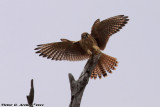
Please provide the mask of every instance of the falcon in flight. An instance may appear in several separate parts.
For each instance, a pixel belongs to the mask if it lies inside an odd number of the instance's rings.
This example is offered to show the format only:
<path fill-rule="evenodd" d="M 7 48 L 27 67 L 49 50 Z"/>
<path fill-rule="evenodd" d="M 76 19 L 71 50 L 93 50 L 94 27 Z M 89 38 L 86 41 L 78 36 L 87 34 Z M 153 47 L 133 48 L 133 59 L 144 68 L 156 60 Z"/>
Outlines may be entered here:
<path fill-rule="evenodd" d="M 117 32 L 129 21 L 128 16 L 120 15 L 117 16 L 111 17 L 102 21 L 99 20 L 101 19 L 97 19 L 94 23 L 91 30 L 91 34 L 85 32 L 81 34 L 81 40 L 77 41 L 73 41 L 66 39 L 61 39 L 61 42 L 56 42 L 44 44 L 37 45 L 37 48 L 34 49 L 37 50 L 36 53 L 40 53 L 39 56 L 47 57 L 49 60 L 50 58 L 53 60 L 63 60 L 74 61 L 78 61 L 90 58 L 91 56 L 92 55 L 101 53 L 100 59 L 99 60 L 96 66 L 92 72 L 91 77 L 92 78 L 96 79 L 97 77 L 101 78 L 103 74 L 104 77 L 107 76 L 107 72 L 112 74 L 112 70 L 114 70 L 118 63 L 116 58 L 110 56 L 101 52 L 101 50 L 104 50 L 109 39 L 111 35 L 112 35 Z"/>

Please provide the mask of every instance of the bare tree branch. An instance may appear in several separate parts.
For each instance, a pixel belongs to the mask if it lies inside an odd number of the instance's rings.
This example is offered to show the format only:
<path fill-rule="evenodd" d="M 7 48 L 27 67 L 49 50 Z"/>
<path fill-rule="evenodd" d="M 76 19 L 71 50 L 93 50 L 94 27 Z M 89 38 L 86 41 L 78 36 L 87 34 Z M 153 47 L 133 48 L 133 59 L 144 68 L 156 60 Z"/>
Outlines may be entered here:
<path fill-rule="evenodd" d="M 31 81 L 31 87 L 30 92 L 28 97 L 27 95 L 27 100 L 30 107 L 33 107 L 34 95 L 34 91 L 33 78 Z"/>
<path fill-rule="evenodd" d="M 87 62 L 84 68 L 84 69 L 81 74 L 78 80 L 76 81 L 71 73 L 68 74 L 69 78 L 71 93 L 71 101 L 69 107 L 80 107 L 81 99 L 85 88 L 89 81 L 89 77 L 91 76 L 92 71 L 95 67 L 98 62 L 99 59 L 101 55 L 101 53 L 97 55 L 93 55 Z"/>

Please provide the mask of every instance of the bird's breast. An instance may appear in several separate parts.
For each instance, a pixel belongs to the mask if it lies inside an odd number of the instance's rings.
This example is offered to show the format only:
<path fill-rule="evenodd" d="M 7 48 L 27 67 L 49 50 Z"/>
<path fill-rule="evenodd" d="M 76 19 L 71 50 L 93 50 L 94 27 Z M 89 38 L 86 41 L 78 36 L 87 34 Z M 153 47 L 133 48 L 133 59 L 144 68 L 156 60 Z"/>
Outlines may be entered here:
<path fill-rule="evenodd" d="M 84 51 L 90 50 L 92 53 L 94 51 L 94 47 L 97 46 L 97 42 L 95 41 L 93 37 L 90 37 L 86 39 L 82 39 L 80 43 L 83 50 L 86 50 Z"/>

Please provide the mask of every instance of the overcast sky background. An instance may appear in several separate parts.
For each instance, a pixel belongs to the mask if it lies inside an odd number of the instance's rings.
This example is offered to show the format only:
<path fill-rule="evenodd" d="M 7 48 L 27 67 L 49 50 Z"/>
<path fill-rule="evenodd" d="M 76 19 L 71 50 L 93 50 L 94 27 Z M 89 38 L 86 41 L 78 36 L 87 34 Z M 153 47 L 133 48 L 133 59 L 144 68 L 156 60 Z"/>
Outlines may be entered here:
<path fill-rule="evenodd" d="M 68 73 L 72 73 L 77 80 L 87 60 L 79 62 L 53 61 L 38 56 L 34 50 L 37 44 L 55 42 L 60 41 L 61 38 L 66 38 L 72 40 L 80 40 L 82 32 L 90 32 L 93 23 L 98 17 L 102 20 L 114 16 L 123 14 L 129 16 L 130 21 L 122 30 L 111 37 L 104 52 L 107 54 L 117 58 L 119 62 L 119 65 L 115 71 L 106 78 L 90 80 L 85 90 L 80 107 L 156 107 L 160 106 L 159 99 L 160 101 L 160 72 L 159 68 L 160 60 L 160 34 L 159 36 L 160 28 L 160 13 L 159 0 L 91 0 L 0 0 L 0 50 L 1 48 L 0 57 L 0 104 L 4 103 L 11 104 L 18 103 L 16 104 L 27 103 L 26 97 L 29 93 L 30 89 L 30 80 L 34 78 L 35 90 L 35 98 L 34 103 L 45 104 L 45 107 L 67 107 L 70 102 L 70 89 L 68 77 Z"/>

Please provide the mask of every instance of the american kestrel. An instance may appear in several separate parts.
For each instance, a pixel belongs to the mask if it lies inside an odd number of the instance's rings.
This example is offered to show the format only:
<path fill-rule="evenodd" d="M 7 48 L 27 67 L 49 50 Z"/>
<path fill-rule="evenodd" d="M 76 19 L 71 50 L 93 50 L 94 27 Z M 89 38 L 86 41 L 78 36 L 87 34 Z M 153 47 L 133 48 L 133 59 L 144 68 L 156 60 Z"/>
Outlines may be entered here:
<path fill-rule="evenodd" d="M 104 50 L 109 39 L 111 35 L 117 32 L 129 21 L 128 16 L 120 15 L 103 20 L 104 21 L 100 21 L 100 19 L 97 19 L 94 23 L 91 30 L 91 34 L 89 34 L 86 32 L 82 33 L 81 36 L 81 40 L 77 41 L 72 41 L 65 39 L 61 39 L 61 42 L 56 42 L 44 44 L 37 45 L 37 49 L 36 47 L 35 50 L 39 50 L 35 53 L 40 53 L 39 57 L 40 56 L 47 57 L 49 60 L 50 58 L 53 60 L 63 60 L 74 61 L 78 61 L 90 58 L 91 56 L 92 55 L 101 53 L 100 59 L 99 60 L 96 66 L 92 72 L 91 77 L 92 78 L 96 79 L 97 77 L 101 78 L 103 74 L 104 77 L 107 76 L 106 70 L 108 73 L 112 73 L 112 70 L 114 70 L 118 63 L 116 58 L 112 57 L 101 52 L 101 50 Z"/>

